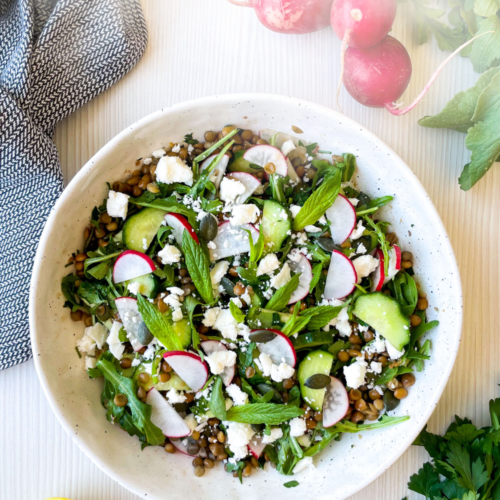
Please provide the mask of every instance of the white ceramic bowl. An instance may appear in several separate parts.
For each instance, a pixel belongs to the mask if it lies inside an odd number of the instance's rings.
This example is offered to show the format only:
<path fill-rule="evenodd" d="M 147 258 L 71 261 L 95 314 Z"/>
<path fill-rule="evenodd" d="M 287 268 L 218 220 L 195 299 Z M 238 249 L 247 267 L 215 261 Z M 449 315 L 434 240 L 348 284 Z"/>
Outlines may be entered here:
<path fill-rule="evenodd" d="M 146 499 L 167 499 L 204 498 L 208 500 L 276 498 L 283 494 L 290 500 L 308 498 L 336 500 L 344 499 L 364 487 L 384 472 L 410 445 L 432 413 L 448 380 L 458 350 L 462 318 L 461 285 L 455 258 L 442 222 L 423 187 L 402 159 L 379 139 L 355 122 L 330 109 L 304 101 L 275 95 L 245 94 L 211 97 L 182 103 L 152 114 L 126 129 L 97 153 L 74 177 L 56 204 L 45 227 L 36 257 L 31 285 L 30 306 L 30 321 L 34 358 L 41 384 L 57 417 L 78 446 L 105 472 L 129 490 Z M 429 319 L 439 319 L 441 325 L 428 334 L 433 346 L 431 359 L 397 410 L 396 415 L 411 415 L 411 419 L 402 425 L 364 433 L 362 440 L 356 435 L 346 435 L 315 458 L 316 470 L 300 473 L 298 487 L 286 490 L 282 485 L 291 478 L 281 476 L 272 469 L 255 473 L 242 484 L 219 467 L 209 471 L 201 478 L 194 477 L 190 458 L 178 454 L 168 455 L 160 447 L 148 448 L 141 452 L 138 441 L 107 422 L 100 401 L 101 383 L 89 379 L 75 351 L 75 342 L 83 333 L 83 323 L 72 323 L 60 289 L 60 279 L 69 272 L 64 266 L 72 252 L 83 244 L 82 235 L 93 207 L 100 204 L 106 195 L 106 181 L 112 182 L 134 169 L 134 159 L 146 156 L 169 141 L 180 141 L 188 131 L 201 138 L 206 130 L 216 130 L 228 123 L 254 130 L 269 128 L 291 133 L 291 126 L 296 125 L 304 131 L 301 137 L 335 153 L 350 152 L 358 157 L 356 183 L 371 196 L 394 195 L 395 199 L 385 210 L 384 217 L 392 223 L 403 249 L 411 251 L 415 258 L 415 271 L 430 303 Z"/>

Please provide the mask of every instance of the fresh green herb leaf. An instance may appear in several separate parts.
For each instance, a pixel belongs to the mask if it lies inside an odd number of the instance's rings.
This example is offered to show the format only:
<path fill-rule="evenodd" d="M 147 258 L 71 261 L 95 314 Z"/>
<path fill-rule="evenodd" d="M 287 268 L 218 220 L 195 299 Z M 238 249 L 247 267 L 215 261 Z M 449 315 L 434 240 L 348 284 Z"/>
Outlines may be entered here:
<path fill-rule="evenodd" d="M 312 292 L 316 286 L 322 274 L 323 267 L 322 263 L 317 263 L 319 264 L 315 264 L 312 270 L 313 277 L 310 284 L 310 293 L 313 293 Z"/>
<path fill-rule="evenodd" d="M 197 157 L 196 156 L 195 161 L 199 163 L 207 158 L 217 149 L 223 144 L 230 139 L 236 134 L 240 131 L 236 128 L 233 130 L 208 149 L 206 150 L 201 154 Z"/>
<path fill-rule="evenodd" d="M 234 319 L 239 323 L 243 323 L 245 319 L 245 314 L 238 307 L 233 301 L 230 301 L 229 306 L 230 311 Z"/>
<path fill-rule="evenodd" d="M 248 238 L 250 245 L 250 257 L 249 262 L 256 263 L 259 261 L 262 256 L 264 248 L 264 231 L 259 231 L 259 237 L 256 243 L 253 242 L 253 237 L 251 231 L 244 229 L 244 231 L 248 234 Z"/>
<path fill-rule="evenodd" d="M 225 401 L 223 394 L 222 387 L 222 380 L 220 377 L 216 377 L 214 385 L 211 394 L 209 406 L 211 410 L 215 417 L 222 421 L 228 420 L 227 419 Z"/>
<path fill-rule="evenodd" d="M 191 133 L 185 135 L 184 140 L 185 143 L 193 145 L 198 144 L 198 142 L 197 140 L 193 138 L 193 133 Z"/>
<path fill-rule="evenodd" d="M 301 317 L 310 317 L 311 321 L 309 322 L 308 326 L 310 330 L 318 330 L 322 328 L 328 324 L 333 319 L 337 316 L 342 308 L 346 306 L 344 303 L 342 306 L 320 306 L 307 309 L 301 312 Z"/>
<path fill-rule="evenodd" d="M 194 324 L 193 317 L 195 309 L 198 305 L 201 305 L 201 302 L 196 299 L 191 295 L 188 295 L 184 301 L 184 305 L 188 314 L 189 322 L 191 327 L 193 348 L 196 350 L 199 348 L 200 338 L 197 330 Z"/>
<path fill-rule="evenodd" d="M 285 335 L 290 336 L 295 334 L 302 330 L 307 326 L 311 319 L 311 317 L 299 316 L 292 316 L 283 327 L 282 331 Z"/>
<path fill-rule="evenodd" d="M 183 231 L 182 248 L 184 254 L 186 265 L 193 283 L 201 297 L 206 304 L 211 304 L 214 300 L 212 284 L 210 274 L 210 264 L 207 252 L 203 249 L 202 245 L 197 243 L 188 233 L 188 231 Z"/>
<path fill-rule="evenodd" d="M 500 59 L 500 19 L 497 15 L 493 15 L 479 22 L 479 28 L 476 37 L 492 30 L 492 32 L 480 37 L 473 42 L 470 57 L 473 67 L 476 72 L 481 73 L 492 67 L 497 66 Z"/>
<path fill-rule="evenodd" d="M 289 282 L 285 285 L 278 289 L 268 302 L 265 309 L 269 309 L 279 311 L 285 307 L 288 303 L 290 299 L 292 294 L 299 285 L 300 273 L 292 277 Z"/>
<path fill-rule="evenodd" d="M 294 406 L 269 403 L 266 404 L 259 403 L 233 407 L 227 411 L 227 420 L 236 422 L 254 424 L 263 424 L 278 425 L 293 418 L 298 417 L 304 414 L 303 410 Z"/>
<path fill-rule="evenodd" d="M 299 482 L 294 480 L 295 481 L 290 481 L 284 484 L 283 486 L 287 488 L 291 488 L 295 487 L 299 485 Z"/>

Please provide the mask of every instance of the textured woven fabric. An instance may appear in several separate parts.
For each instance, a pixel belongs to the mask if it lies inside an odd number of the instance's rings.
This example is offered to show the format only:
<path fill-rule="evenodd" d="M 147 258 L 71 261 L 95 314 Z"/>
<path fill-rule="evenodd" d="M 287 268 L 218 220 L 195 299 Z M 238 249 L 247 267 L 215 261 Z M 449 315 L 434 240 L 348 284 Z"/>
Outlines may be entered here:
<path fill-rule="evenodd" d="M 28 319 L 29 284 L 34 256 L 43 227 L 51 209 L 64 187 L 57 151 L 51 137 L 57 122 L 107 88 L 127 73 L 139 60 L 147 45 L 147 31 L 139 0 L 0 0 L 0 370 L 28 360 L 31 356 Z"/>

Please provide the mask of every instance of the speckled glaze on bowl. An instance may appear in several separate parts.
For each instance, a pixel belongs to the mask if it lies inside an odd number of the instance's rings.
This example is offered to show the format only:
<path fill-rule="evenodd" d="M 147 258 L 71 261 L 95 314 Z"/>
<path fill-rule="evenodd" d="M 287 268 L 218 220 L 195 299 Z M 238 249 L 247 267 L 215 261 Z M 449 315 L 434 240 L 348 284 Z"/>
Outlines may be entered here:
<path fill-rule="evenodd" d="M 462 317 L 461 285 L 455 258 L 442 222 L 423 187 L 402 159 L 378 138 L 355 122 L 332 110 L 309 102 L 276 95 L 245 94 L 210 97 L 181 103 L 148 116 L 125 130 L 106 145 L 77 173 L 56 204 L 45 227 L 36 257 L 31 285 L 30 304 L 31 336 L 37 372 L 46 395 L 57 417 L 78 446 L 106 473 L 135 494 L 148 499 L 169 499 L 204 498 L 208 500 L 276 498 L 283 494 L 290 500 L 307 498 L 341 500 L 353 494 L 381 475 L 407 449 L 431 415 L 449 378 L 459 346 Z M 75 353 L 75 342 L 83 333 L 82 323 L 72 323 L 60 289 L 60 279 L 69 272 L 64 266 L 72 252 L 83 244 L 82 235 L 93 207 L 100 204 L 106 195 L 106 181 L 114 181 L 134 169 L 134 159 L 146 156 L 169 141 L 182 140 L 186 133 L 193 132 L 195 137 L 201 137 L 206 130 L 216 130 L 229 123 L 254 130 L 270 128 L 290 133 L 293 124 L 305 132 L 300 136 L 334 153 L 351 152 L 358 157 L 357 185 L 371 196 L 394 195 L 395 199 L 383 214 L 397 233 L 403 249 L 411 251 L 415 257 L 415 271 L 430 303 L 429 318 L 440 320 L 440 326 L 429 333 L 433 346 L 431 360 L 426 363 L 407 399 L 403 400 L 395 414 L 412 416 L 410 420 L 399 426 L 363 433 L 362 440 L 356 435 L 346 435 L 314 459 L 317 469 L 300 473 L 298 487 L 285 490 L 282 484 L 288 480 L 271 469 L 255 473 L 242 484 L 218 466 L 200 478 L 194 477 L 190 458 L 178 454 L 168 455 L 159 447 L 150 447 L 141 452 L 138 441 L 107 422 L 100 401 L 101 383 L 88 379 L 81 361 Z"/>

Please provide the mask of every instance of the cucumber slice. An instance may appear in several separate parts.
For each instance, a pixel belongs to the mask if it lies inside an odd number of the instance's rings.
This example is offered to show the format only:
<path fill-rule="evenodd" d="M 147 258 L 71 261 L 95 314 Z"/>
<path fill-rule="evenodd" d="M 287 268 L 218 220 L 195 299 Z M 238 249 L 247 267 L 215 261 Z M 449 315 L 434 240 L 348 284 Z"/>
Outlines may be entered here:
<path fill-rule="evenodd" d="M 173 388 L 178 391 L 186 391 L 190 389 L 184 381 L 174 372 L 170 372 L 171 376 L 170 380 L 166 382 L 161 382 L 161 381 L 154 385 L 155 388 L 160 391 L 168 391 Z"/>
<path fill-rule="evenodd" d="M 145 208 L 128 219 L 123 226 L 123 241 L 127 247 L 129 249 L 144 253 L 146 252 L 157 233 L 162 223 L 167 212 L 159 209 L 151 208 Z"/>
<path fill-rule="evenodd" d="M 318 411 L 322 410 L 326 389 L 311 389 L 305 386 L 305 383 L 312 375 L 319 374 L 329 375 L 333 364 L 334 358 L 330 353 L 320 350 L 309 352 L 300 364 L 298 371 L 298 378 L 300 385 L 302 397 L 312 409 Z"/>
<path fill-rule="evenodd" d="M 402 314 L 399 304 L 395 299 L 379 292 L 362 295 L 357 299 L 353 310 L 353 314 L 369 325 L 395 347 L 400 352 L 405 345 L 409 343 L 410 337 L 410 324 L 409 319 Z"/>
<path fill-rule="evenodd" d="M 258 172 L 262 170 L 262 168 L 255 165 L 255 166 L 251 165 L 248 161 L 243 159 L 243 154 L 240 156 L 235 158 L 235 159 L 228 167 L 228 172 L 244 172 L 249 173 L 254 175 Z"/>
<path fill-rule="evenodd" d="M 180 340 L 181 344 L 183 348 L 187 348 L 191 343 L 191 327 L 188 318 L 184 317 L 181 321 L 173 322 L 173 328 Z"/>
<path fill-rule="evenodd" d="M 270 200 L 266 200 L 264 203 L 263 213 L 261 225 L 259 230 L 264 232 L 264 254 L 276 252 L 280 249 L 283 242 L 286 238 L 288 233 L 291 229 L 291 221 L 289 215 L 287 219 L 283 218 L 284 212 L 286 215 L 286 210 L 277 202 Z"/>
<path fill-rule="evenodd" d="M 140 283 L 139 293 L 146 297 L 151 298 L 155 298 L 158 294 L 161 288 L 160 281 L 158 277 L 152 273 L 150 273 L 124 282 L 125 287 L 132 283 Z"/>
<path fill-rule="evenodd" d="M 247 319 L 248 326 L 252 329 L 275 328 L 280 323 L 286 323 L 292 316 L 292 314 L 286 313 L 277 312 L 269 310 L 262 309 L 255 317 Z"/>
<path fill-rule="evenodd" d="M 143 364 L 141 364 L 137 366 L 137 367 L 132 378 L 137 384 L 139 388 L 139 386 L 144 388 L 146 392 L 150 390 L 153 386 L 153 378 L 151 374 L 150 373 L 151 365 L 150 363 L 147 367 Z M 151 376 L 150 377 L 147 383 L 144 383 L 139 380 L 139 375 L 142 373 L 146 373 Z"/>

